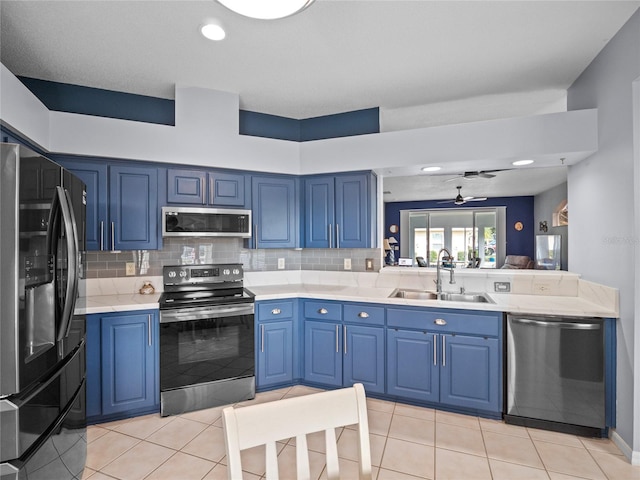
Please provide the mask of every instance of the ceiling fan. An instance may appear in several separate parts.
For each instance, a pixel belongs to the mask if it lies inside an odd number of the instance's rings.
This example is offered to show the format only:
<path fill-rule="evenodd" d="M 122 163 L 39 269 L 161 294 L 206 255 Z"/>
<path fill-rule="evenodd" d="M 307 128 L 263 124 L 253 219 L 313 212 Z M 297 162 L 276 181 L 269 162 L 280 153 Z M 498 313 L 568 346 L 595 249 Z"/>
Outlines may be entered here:
<path fill-rule="evenodd" d="M 483 178 L 487 179 L 495 177 L 495 172 L 499 172 L 504 170 L 485 170 L 481 171 L 465 171 L 464 173 L 456 175 L 455 177 L 444 181 L 447 182 L 455 180 L 461 178 L 466 180 L 470 180 L 479 178 Z"/>
<path fill-rule="evenodd" d="M 461 192 L 461 186 L 457 186 L 458 192 L 456 199 L 436 202 L 440 204 L 447 203 L 453 203 L 456 205 L 462 205 L 470 201 L 483 201 L 487 200 L 487 197 L 474 197 L 472 196 L 462 197 Z"/>

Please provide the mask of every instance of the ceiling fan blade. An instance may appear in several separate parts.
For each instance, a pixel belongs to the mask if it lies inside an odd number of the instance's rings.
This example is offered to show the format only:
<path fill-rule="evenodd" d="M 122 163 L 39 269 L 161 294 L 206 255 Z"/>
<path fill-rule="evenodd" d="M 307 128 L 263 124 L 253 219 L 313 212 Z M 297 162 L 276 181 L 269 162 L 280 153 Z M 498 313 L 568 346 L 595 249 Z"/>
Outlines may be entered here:
<path fill-rule="evenodd" d="M 457 175 L 452 178 L 446 180 L 442 183 L 452 182 L 450 181 L 458 180 L 461 176 L 462 175 Z"/>
<path fill-rule="evenodd" d="M 483 171 L 478 173 L 478 177 L 485 178 L 492 178 L 496 176 L 495 174 L 490 173 Z"/>
<path fill-rule="evenodd" d="M 454 200 L 446 200 L 444 201 L 439 201 L 437 202 L 438 204 L 453 203 L 456 201 Z"/>
<path fill-rule="evenodd" d="M 487 199 L 487 197 L 471 197 L 473 198 L 465 199 L 467 201 L 486 201 Z"/>

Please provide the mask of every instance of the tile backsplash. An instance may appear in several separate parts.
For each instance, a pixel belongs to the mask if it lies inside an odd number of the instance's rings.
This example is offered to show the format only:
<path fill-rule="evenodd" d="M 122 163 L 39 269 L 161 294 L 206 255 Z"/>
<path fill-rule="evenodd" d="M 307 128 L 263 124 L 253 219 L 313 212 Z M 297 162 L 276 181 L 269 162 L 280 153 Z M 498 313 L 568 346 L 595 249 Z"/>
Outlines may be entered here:
<path fill-rule="evenodd" d="M 365 272 L 367 258 L 373 259 L 373 271 L 377 272 L 381 267 L 381 249 L 245 249 L 243 240 L 238 238 L 163 238 L 163 250 L 142 250 L 111 252 L 86 252 L 86 278 L 103 278 L 126 277 L 126 263 L 134 263 L 136 276 L 162 276 L 162 267 L 168 265 L 201 263 L 243 263 L 245 271 L 278 271 L 278 259 L 284 259 L 285 270 L 344 271 L 344 258 L 351 259 L 351 272 Z"/>

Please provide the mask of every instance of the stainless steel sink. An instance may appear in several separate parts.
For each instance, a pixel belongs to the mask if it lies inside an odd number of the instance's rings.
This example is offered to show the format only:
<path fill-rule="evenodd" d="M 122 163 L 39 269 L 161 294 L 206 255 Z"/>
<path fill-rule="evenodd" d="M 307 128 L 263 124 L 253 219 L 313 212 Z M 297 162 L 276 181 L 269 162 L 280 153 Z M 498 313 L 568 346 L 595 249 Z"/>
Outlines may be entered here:
<path fill-rule="evenodd" d="M 467 302 L 476 303 L 493 303 L 490 299 L 483 294 L 472 294 L 452 293 L 444 292 L 440 294 L 440 300 L 449 301 Z"/>
<path fill-rule="evenodd" d="M 493 301 L 485 295 L 480 293 L 457 293 L 443 292 L 439 294 L 437 292 L 429 291 L 406 289 L 399 289 L 394 290 L 389 296 L 389 298 L 399 298 L 423 300 L 436 300 L 461 302 L 478 303 L 493 303 Z"/>
<path fill-rule="evenodd" d="M 404 298 L 409 299 L 430 300 L 434 300 L 438 299 L 438 295 L 436 292 L 415 290 L 405 289 L 395 289 L 388 298 Z"/>

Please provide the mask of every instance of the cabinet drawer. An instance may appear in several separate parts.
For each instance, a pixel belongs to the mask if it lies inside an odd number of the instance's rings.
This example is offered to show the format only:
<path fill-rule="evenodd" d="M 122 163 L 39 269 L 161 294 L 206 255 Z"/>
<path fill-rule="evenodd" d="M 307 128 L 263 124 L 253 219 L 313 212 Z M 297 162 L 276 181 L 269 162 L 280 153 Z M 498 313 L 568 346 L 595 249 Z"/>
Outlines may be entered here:
<path fill-rule="evenodd" d="M 344 322 L 359 323 L 371 325 L 384 325 L 384 307 L 371 306 L 370 304 L 344 304 Z"/>
<path fill-rule="evenodd" d="M 340 321 L 342 318 L 341 304 L 319 301 L 318 302 L 312 301 L 306 301 L 304 307 L 304 314 L 305 318 L 310 318 L 324 320 L 335 320 Z"/>
<path fill-rule="evenodd" d="M 293 300 L 289 301 L 282 301 L 270 303 L 258 303 L 258 321 L 264 321 L 275 320 L 288 319 L 293 317 Z"/>
<path fill-rule="evenodd" d="M 482 335 L 498 336 L 501 328 L 501 313 L 479 313 L 475 312 L 463 313 L 459 311 L 436 310 L 428 309 L 421 310 L 388 308 L 387 313 L 387 326 L 392 327 L 397 327 L 419 329 L 426 329 L 436 332 L 455 332 Z"/>

